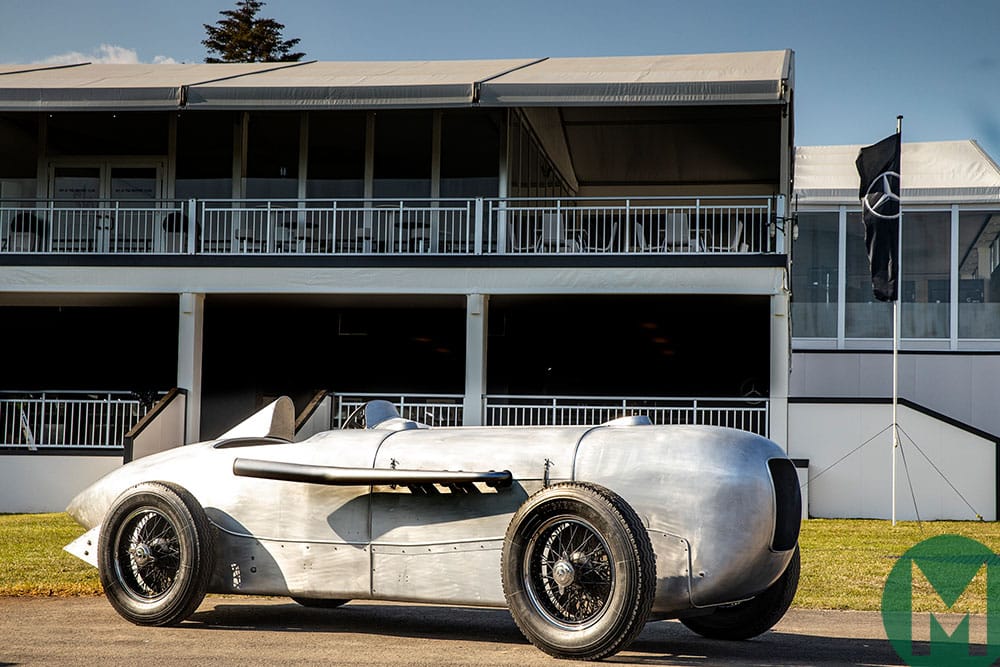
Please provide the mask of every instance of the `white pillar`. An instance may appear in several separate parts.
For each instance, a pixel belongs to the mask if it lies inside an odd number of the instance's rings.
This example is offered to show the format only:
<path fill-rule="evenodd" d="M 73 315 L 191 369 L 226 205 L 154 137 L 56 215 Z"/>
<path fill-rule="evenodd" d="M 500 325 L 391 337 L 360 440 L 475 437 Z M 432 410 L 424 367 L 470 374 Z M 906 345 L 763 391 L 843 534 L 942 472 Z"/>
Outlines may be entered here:
<path fill-rule="evenodd" d="M 771 322 L 770 343 L 771 361 L 770 366 L 769 437 L 788 452 L 788 402 L 791 349 L 790 343 L 789 292 L 783 289 L 779 293 L 772 295 L 770 299 Z"/>
<path fill-rule="evenodd" d="M 179 301 L 178 345 L 178 359 L 177 386 L 187 391 L 187 417 L 185 435 L 185 444 L 200 441 L 200 419 L 202 370 L 204 303 L 205 295 L 200 293 L 181 293 Z"/>
<path fill-rule="evenodd" d="M 465 393 L 463 405 L 463 423 L 467 426 L 478 426 L 484 423 L 483 404 L 483 397 L 486 392 L 486 376 L 489 296 L 481 294 L 468 294 L 467 299 L 466 326 L 465 383 Z"/>

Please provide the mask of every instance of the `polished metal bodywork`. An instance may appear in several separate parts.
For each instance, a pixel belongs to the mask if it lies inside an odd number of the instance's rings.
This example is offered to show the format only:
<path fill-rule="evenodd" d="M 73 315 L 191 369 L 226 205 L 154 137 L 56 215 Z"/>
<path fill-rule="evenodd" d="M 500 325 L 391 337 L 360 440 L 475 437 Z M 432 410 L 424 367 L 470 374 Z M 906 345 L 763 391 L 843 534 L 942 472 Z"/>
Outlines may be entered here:
<path fill-rule="evenodd" d="M 227 435 L 241 436 L 180 447 L 127 464 L 80 493 L 67 511 L 90 530 L 71 551 L 90 561 L 103 519 L 121 492 L 142 481 L 160 481 L 184 487 L 199 501 L 216 530 L 215 570 L 209 592 L 284 595 L 307 598 L 378 599 L 497 606 L 505 606 L 500 574 L 502 542 L 512 515 L 530 495 L 547 485 L 576 480 L 599 484 L 619 494 L 635 511 L 648 531 L 656 558 L 657 585 L 652 614 L 661 618 L 749 598 L 773 583 L 783 572 L 793 552 L 771 548 L 778 511 L 768 461 L 786 457 L 775 443 L 748 432 L 704 426 L 653 426 L 636 419 L 593 427 L 430 428 L 400 419 L 387 419 L 373 428 L 324 432 L 295 444 L 265 428 L 256 439 L 237 429 Z M 254 477 L 234 474 L 234 466 L 255 471 Z M 303 482 L 276 474 L 308 474 Z M 346 469 L 355 477 L 337 481 Z M 391 473 L 420 472 L 415 478 Z"/>

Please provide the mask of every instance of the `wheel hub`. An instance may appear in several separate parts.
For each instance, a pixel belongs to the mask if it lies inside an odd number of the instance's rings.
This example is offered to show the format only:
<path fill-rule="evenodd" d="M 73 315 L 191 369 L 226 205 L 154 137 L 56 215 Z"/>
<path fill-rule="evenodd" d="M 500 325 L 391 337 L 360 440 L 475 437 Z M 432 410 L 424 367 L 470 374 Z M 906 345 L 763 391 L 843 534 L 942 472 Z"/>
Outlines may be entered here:
<path fill-rule="evenodd" d="M 144 543 L 140 543 L 130 547 L 129 552 L 134 563 L 139 567 L 144 567 L 156 559 L 150 546 Z"/>
<path fill-rule="evenodd" d="M 566 587 L 572 584 L 575 578 L 575 569 L 569 561 L 565 560 L 559 560 L 554 565 L 552 569 L 552 576 L 562 594 Z"/>

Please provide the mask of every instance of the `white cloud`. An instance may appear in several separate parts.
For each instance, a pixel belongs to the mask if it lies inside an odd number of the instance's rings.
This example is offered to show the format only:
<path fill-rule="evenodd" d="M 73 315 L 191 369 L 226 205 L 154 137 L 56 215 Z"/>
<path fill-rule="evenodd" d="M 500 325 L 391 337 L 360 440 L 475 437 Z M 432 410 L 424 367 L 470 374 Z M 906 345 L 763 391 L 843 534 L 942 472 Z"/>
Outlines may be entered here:
<path fill-rule="evenodd" d="M 85 62 L 111 64 L 135 64 L 141 62 L 135 49 L 109 44 L 102 44 L 96 49 L 88 53 L 74 51 L 51 56 L 38 61 L 42 64 L 52 64 L 56 65 L 69 64 L 75 64 Z M 177 64 L 173 58 L 157 54 L 153 59 L 153 64 Z"/>

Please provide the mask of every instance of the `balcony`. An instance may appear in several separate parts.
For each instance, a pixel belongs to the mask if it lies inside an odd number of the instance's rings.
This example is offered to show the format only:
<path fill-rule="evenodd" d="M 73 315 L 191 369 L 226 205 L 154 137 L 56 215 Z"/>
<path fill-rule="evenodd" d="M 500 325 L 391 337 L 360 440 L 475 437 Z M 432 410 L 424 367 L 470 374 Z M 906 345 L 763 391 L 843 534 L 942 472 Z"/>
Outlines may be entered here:
<path fill-rule="evenodd" d="M 552 199 L 494 198 L 406 200 L 246 200 L 24 200 L 0 200 L 0 254 L 65 255 L 375 256 L 442 255 L 454 256 L 503 255 L 742 255 L 778 254 L 783 252 L 780 231 L 784 203 L 781 198 L 759 197 L 654 198 L 574 198 Z"/>

